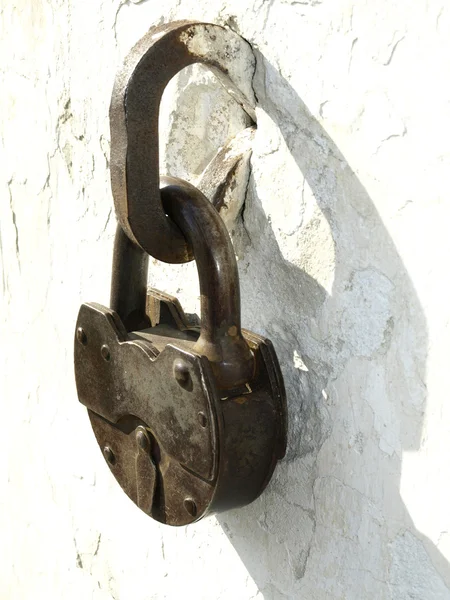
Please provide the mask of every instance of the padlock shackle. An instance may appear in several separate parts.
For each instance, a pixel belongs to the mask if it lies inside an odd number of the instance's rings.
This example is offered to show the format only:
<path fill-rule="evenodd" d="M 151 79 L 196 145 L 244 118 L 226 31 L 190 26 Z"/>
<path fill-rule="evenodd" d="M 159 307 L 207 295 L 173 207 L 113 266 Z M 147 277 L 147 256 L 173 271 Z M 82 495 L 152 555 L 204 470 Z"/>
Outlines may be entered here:
<path fill-rule="evenodd" d="M 254 374 L 254 357 L 241 332 L 240 293 L 237 264 L 230 238 L 224 223 L 215 208 L 197 188 L 180 179 L 165 177 L 161 179 L 161 195 L 166 212 L 180 229 L 193 249 L 199 277 L 201 301 L 201 325 L 200 336 L 193 349 L 210 360 L 218 388 L 225 389 L 236 388 L 251 380 Z M 149 325 L 146 313 L 146 299 L 148 254 L 130 240 L 118 224 L 114 248 L 111 293 L 111 307 L 120 317 L 127 331 L 144 328 Z"/>
<path fill-rule="evenodd" d="M 126 330 L 140 329 L 150 325 L 146 312 L 147 283 L 148 273 L 149 255 L 130 240 L 119 223 L 117 226 L 114 244 L 112 269 L 111 286 L 110 306 L 120 317 Z"/>
<path fill-rule="evenodd" d="M 200 336 L 193 349 L 206 356 L 211 362 L 218 386 L 223 389 L 230 389 L 248 382 L 254 375 L 254 357 L 242 335 L 241 326 L 240 295 L 239 277 L 235 253 L 225 225 L 215 208 L 197 188 L 178 178 L 165 177 L 161 179 L 161 196 L 164 208 L 173 221 L 181 230 L 193 249 L 199 277 L 201 302 L 201 329 Z"/>
<path fill-rule="evenodd" d="M 254 100 L 251 85 L 255 59 L 249 44 L 235 32 L 217 25 L 185 21 L 179 21 L 153 28 L 138 42 L 130 52 L 116 78 L 110 107 L 111 147 L 110 162 L 111 182 L 117 216 L 123 229 L 133 242 L 155 258 L 170 263 L 183 263 L 192 260 L 192 250 L 181 233 L 166 215 L 162 205 L 159 187 L 159 167 L 158 124 L 160 101 L 165 88 L 171 78 L 184 68 L 195 63 L 201 63 L 212 69 L 227 91 L 255 121 Z"/>

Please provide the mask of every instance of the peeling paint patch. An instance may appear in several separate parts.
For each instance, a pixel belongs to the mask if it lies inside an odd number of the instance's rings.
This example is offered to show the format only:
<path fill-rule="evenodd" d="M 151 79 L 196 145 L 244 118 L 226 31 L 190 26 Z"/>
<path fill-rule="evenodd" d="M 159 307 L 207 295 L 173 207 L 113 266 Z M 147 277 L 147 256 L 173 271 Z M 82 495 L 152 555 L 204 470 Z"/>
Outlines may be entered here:
<path fill-rule="evenodd" d="M 386 338 L 386 330 L 391 327 L 392 317 L 391 298 L 394 286 L 388 278 L 377 271 L 371 268 L 354 272 L 351 277 L 343 294 L 343 301 L 345 305 L 340 324 L 343 338 L 347 345 L 352 356 L 370 357 L 382 347 Z"/>
<path fill-rule="evenodd" d="M 397 537 L 390 543 L 390 550 L 392 554 L 392 560 L 389 583 L 393 596 L 397 600 L 450 600 L 450 591 L 433 565 L 422 543 L 410 531 L 406 531 Z"/>
<path fill-rule="evenodd" d="M 308 368 L 306 365 L 297 350 L 294 350 L 293 358 L 294 362 L 294 366 L 295 368 L 306 372 L 310 370 Z"/>

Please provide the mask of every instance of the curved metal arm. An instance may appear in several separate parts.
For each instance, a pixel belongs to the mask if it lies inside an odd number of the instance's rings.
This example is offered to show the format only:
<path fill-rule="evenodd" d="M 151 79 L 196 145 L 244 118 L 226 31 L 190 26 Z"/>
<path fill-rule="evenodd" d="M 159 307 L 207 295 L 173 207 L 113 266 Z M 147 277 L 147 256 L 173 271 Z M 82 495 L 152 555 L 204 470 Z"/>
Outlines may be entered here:
<path fill-rule="evenodd" d="M 119 223 L 116 230 L 113 256 L 110 307 L 119 315 L 127 332 L 150 325 L 146 312 L 147 282 L 148 273 L 149 255 L 133 243 L 124 232 Z"/>
<path fill-rule="evenodd" d="M 201 325 L 200 336 L 193 349 L 209 359 L 218 385 L 221 389 L 231 389 L 251 380 L 254 373 L 254 357 L 241 332 L 240 290 L 236 259 L 230 239 L 224 223 L 214 207 L 200 191 L 181 179 L 166 177 L 161 179 L 161 194 L 165 209 L 186 237 L 193 249 L 199 276 L 201 300 Z M 113 261 L 113 272 L 111 292 L 111 308 L 118 313 L 127 331 L 146 326 L 145 306 L 148 254 L 129 240 L 119 223 L 116 234 Z"/>
<path fill-rule="evenodd" d="M 131 240 L 157 259 L 172 263 L 182 263 L 193 259 L 192 252 L 181 232 L 167 216 L 162 205 L 159 184 L 158 118 L 160 102 L 164 89 L 172 77 L 182 69 L 194 63 L 201 63 L 211 68 L 227 91 L 243 108 L 255 120 L 254 103 L 251 82 L 254 66 L 254 56 L 248 43 L 235 33 L 218 25 L 181 21 L 154 28 L 139 41 L 126 58 L 122 69 L 116 77 L 110 108 L 111 140 L 111 181 L 117 216 L 122 227 Z"/>
<path fill-rule="evenodd" d="M 201 303 L 201 327 L 200 336 L 193 349 L 207 357 L 210 361 L 219 387 L 229 389 L 245 383 L 252 378 L 254 369 L 254 357 L 242 335 L 241 326 L 240 293 L 238 269 L 232 244 L 224 223 L 214 207 L 202 193 L 189 183 L 177 178 L 163 177 L 161 181 L 161 194 L 163 203 L 167 212 L 183 233 L 193 249 L 199 276 Z"/>

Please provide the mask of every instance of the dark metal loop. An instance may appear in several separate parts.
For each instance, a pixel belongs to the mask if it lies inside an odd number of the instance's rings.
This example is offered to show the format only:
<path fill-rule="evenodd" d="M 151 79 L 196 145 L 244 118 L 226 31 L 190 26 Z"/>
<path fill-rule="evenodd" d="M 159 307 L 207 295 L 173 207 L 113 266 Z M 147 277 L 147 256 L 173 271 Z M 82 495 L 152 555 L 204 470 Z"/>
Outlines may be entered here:
<path fill-rule="evenodd" d="M 159 181 L 158 119 L 160 102 L 164 89 L 171 78 L 184 68 L 195 63 L 201 63 L 211 68 L 229 93 L 255 121 L 253 94 L 251 88 L 251 81 L 254 65 L 254 56 L 248 43 L 235 33 L 218 25 L 184 21 L 164 25 L 150 30 L 130 52 L 116 78 L 110 108 L 111 144 L 111 181 L 117 216 L 122 227 L 129 238 L 149 254 L 160 260 L 171 263 L 183 263 L 193 259 L 192 249 L 181 232 L 166 215 L 161 200 Z"/>
<path fill-rule="evenodd" d="M 210 360 L 218 387 L 229 389 L 247 382 L 252 378 L 254 369 L 254 357 L 241 333 L 240 293 L 238 271 L 234 251 L 226 228 L 216 209 L 198 189 L 183 180 L 164 176 L 161 180 L 161 195 L 165 211 L 182 232 L 193 249 L 199 276 L 201 300 L 201 334 L 193 349 Z M 111 301 L 111 308 L 117 312 L 129 331 L 145 320 L 145 294 L 147 274 L 148 255 L 125 236 L 119 225 L 115 245 Z"/>

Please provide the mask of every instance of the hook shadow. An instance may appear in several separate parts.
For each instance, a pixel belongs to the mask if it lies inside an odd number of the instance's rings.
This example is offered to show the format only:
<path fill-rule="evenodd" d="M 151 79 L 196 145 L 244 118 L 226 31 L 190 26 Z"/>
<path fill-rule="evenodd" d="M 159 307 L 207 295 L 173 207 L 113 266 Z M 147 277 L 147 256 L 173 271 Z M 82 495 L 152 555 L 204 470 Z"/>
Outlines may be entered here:
<path fill-rule="evenodd" d="M 250 506 L 218 515 L 218 520 L 265 599 L 390 597 L 394 588 L 398 598 L 410 598 L 408 585 L 420 585 L 407 559 L 411 552 L 420 557 L 426 587 L 421 598 L 449 598 L 450 566 L 431 540 L 417 530 L 400 495 L 402 451 L 418 451 L 426 405 L 425 385 L 427 334 L 426 320 L 411 279 L 371 199 L 339 149 L 285 78 L 258 52 L 255 85 L 259 106 L 277 127 L 290 154 L 314 196 L 318 209 L 300 233 L 299 252 L 321 253 L 324 225 L 335 256 L 331 286 L 323 285 L 300 266 L 283 255 L 277 240 L 278 234 L 264 208 L 263 174 L 255 171 L 250 180 L 242 223 L 233 236 L 240 263 L 243 324 L 254 331 L 264 332 L 274 342 L 283 371 L 288 396 L 289 432 L 288 452 L 264 494 Z M 379 420 L 383 410 L 393 418 L 382 431 Z M 396 430 L 400 445 L 390 437 L 389 426 Z"/>

